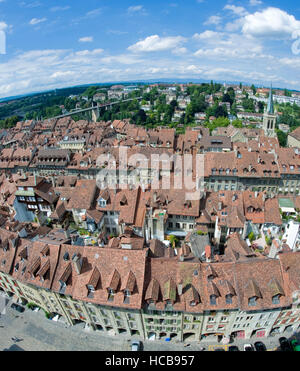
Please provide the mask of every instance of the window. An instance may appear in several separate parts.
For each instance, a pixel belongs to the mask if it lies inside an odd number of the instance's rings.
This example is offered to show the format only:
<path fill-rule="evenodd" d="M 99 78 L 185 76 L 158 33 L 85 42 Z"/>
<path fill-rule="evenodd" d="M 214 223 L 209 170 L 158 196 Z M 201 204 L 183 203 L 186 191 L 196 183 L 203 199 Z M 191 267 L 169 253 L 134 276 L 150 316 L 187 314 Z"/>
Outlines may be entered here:
<path fill-rule="evenodd" d="M 226 304 L 232 304 L 232 295 L 231 294 L 227 294 L 225 297 L 226 301 Z"/>
<path fill-rule="evenodd" d="M 114 299 L 114 293 L 115 295 L 114 290 L 110 289 L 109 289 L 108 290 L 108 301 L 113 301 Z"/>
<path fill-rule="evenodd" d="M 210 295 L 210 305 L 216 305 L 217 304 L 216 301 L 216 297 L 217 299 L 216 295 Z"/>
<path fill-rule="evenodd" d="M 131 292 L 129 290 L 125 289 L 124 291 L 124 295 L 128 297 L 130 297 L 131 296 Z"/>
<path fill-rule="evenodd" d="M 280 304 L 280 295 L 276 295 L 272 297 L 272 304 Z"/>
<path fill-rule="evenodd" d="M 98 202 L 99 206 L 102 207 L 106 207 L 106 200 L 102 199 L 101 198 Z"/>
<path fill-rule="evenodd" d="M 251 306 L 256 306 L 256 299 L 258 298 L 254 297 L 252 297 L 248 299 L 248 305 Z"/>

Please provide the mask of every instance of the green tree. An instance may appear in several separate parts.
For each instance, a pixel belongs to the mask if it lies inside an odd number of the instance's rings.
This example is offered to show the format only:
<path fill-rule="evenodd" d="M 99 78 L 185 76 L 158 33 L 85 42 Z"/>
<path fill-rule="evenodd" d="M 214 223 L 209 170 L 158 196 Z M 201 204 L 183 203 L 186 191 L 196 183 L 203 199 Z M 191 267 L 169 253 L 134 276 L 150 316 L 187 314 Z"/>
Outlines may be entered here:
<path fill-rule="evenodd" d="M 287 139 L 288 135 L 282 131 L 278 129 L 276 129 L 276 132 L 280 146 L 282 147 L 286 147 L 287 145 Z"/>
<path fill-rule="evenodd" d="M 216 118 L 223 117 L 228 117 L 228 114 L 227 109 L 225 105 L 220 105 L 222 106 L 218 106 L 215 111 L 215 116 Z"/>

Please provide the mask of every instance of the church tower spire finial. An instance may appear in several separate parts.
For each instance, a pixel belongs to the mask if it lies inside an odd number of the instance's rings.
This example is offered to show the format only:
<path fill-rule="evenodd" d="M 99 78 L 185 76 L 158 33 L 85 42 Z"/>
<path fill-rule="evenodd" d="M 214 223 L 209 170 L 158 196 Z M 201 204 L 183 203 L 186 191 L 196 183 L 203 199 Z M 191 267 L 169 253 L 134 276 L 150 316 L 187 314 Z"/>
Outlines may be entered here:
<path fill-rule="evenodd" d="M 270 91 L 267 108 L 264 114 L 263 121 L 263 128 L 266 136 L 271 137 L 276 137 L 276 133 L 275 129 L 276 123 L 276 115 L 274 107 L 273 97 L 273 93 L 272 84 L 271 85 Z"/>
<path fill-rule="evenodd" d="M 273 97 L 272 82 L 271 85 L 269 96 L 269 99 L 267 109 L 267 113 L 270 114 L 274 114 L 274 106 Z"/>

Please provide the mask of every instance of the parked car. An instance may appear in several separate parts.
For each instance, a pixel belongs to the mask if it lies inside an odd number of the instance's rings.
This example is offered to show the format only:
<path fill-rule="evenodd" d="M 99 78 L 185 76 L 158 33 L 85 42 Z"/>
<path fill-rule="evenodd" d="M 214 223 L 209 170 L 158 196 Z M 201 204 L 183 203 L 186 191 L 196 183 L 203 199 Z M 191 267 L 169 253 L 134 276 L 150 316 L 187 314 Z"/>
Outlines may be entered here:
<path fill-rule="evenodd" d="M 254 351 L 253 345 L 251 344 L 245 344 L 244 347 L 244 351 Z"/>
<path fill-rule="evenodd" d="M 282 337 L 280 338 L 279 339 L 280 347 L 282 351 L 292 351 L 293 349 L 290 343 L 287 338 L 283 337 Z"/>
<path fill-rule="evenodd" d="M 229 346 L 228 351 L 239 351 L 239 348 L 236 346 Z"/>
<path fill-rule="evenodd" d="M 256 342 L 255 341 L 254 346 L 256 351 L 266 351 L 266 347 L 265 344 L 260 341 Z"/>
<path fill-rule="evenodd" d="M 292 339 L 291 342 L 290 341 L 292 347 L 294 351 L 300 351 L 300 346 L 299 342 L 295 339 Z"/>
<path fill-rule="evenodd" d="M 11 308 L 21 313 L 23 313 L 25 310 L 25 308 L 15 303 L 14 302 L 11 306 Z"/>
<path fill-rule="evenodd" d="M 137 340 L 133 340 L 131 344 L 131 351 L 138 351 L 142 350 L 142 345 L 141 341 Z"/>

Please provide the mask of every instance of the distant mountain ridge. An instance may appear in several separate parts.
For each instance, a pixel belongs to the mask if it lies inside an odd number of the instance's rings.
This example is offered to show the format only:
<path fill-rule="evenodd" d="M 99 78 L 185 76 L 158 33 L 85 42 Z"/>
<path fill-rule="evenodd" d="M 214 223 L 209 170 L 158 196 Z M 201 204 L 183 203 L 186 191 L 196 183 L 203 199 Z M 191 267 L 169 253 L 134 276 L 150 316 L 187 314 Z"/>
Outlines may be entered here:
<path fill-rule="evenodd" d="M 153 79 L 137 80 L 123 81 L 119 81 L 100 83 L 93 83 L 62 87 L 60 88 L 42 91 L 37 91 L 29 93 L 19 95 L 0 98 L 0 103 L 16 100 L 27 97 L 32 96 L 43 94 L 52 93 L 56 91 L 67 89 L 83 88 L 87 88 L 91 86 L 101 86 L 123 84 L 123 85 L 134 84 L 144 84 L 142 85 L 152 84 L 167 83 L 172 84 L 172 83 L 176 84 L 199 83 L 209 83 L 213 80 L 198 79 L 195 79 L 163 78 L 161 79 Z M 237 81 L 214 80 L 215 83 L 228 84 L 238 84 L 242 83 L 243 85 L 250 86 L 252 85 L 252 83 Z M 262 88 L 269 88 L 269 86 L 265 86 L 262 84 L 253 84 L 257 87 Z M 273 89 L 278 90 L 284 90 L 284 88 L 279 88 L 273 87 Z M 293 92 L 299 92 L 298 90 L 290 89 L 286 89 Z"/>

